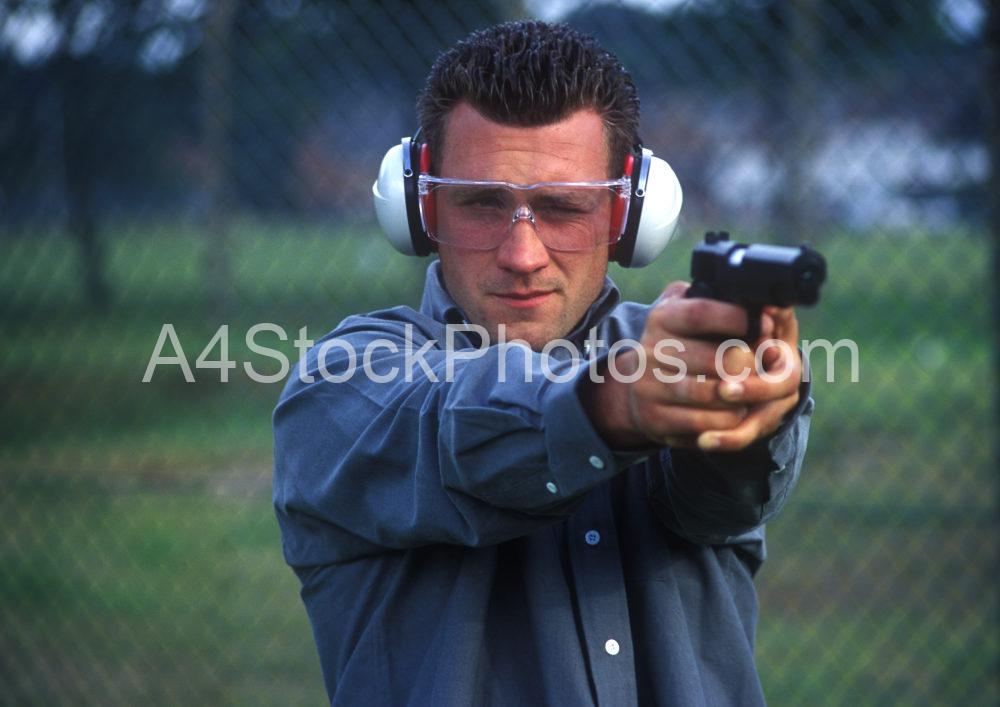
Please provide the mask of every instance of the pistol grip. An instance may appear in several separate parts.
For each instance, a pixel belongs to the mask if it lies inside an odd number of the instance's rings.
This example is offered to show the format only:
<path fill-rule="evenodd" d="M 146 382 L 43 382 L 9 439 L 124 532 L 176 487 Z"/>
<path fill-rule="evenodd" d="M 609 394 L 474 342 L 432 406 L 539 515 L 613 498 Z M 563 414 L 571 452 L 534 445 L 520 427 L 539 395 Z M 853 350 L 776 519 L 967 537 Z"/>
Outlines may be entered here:
<path fill-rule="evenodd" d="M 704 281 L 695 279 L 685 293 L 685 298 L 698 298 L 717 299 L 714 291 L 712 287 Z"/>
<path fill-rule="evenodd" d="M 760 337 L 760 320 L 762 309 L 760 306 L 745 306 L 748 318 L 748 327 L 745 339 L 751 346 Z M 730 302 L 731 300 L 720 298 L 709 284 L 703 281 L 695 280 L 691 285 L 685 294 L 685 298 L 704 298 Z M 731 302 L 735 304 L 742 304 L 739 302 Z"/>

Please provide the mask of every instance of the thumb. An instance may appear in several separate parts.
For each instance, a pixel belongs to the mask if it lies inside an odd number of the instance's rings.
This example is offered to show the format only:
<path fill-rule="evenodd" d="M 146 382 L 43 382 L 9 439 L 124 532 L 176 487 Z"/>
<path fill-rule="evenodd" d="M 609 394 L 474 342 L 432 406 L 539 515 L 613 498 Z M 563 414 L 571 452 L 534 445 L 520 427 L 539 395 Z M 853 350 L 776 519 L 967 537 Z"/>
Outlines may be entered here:
<path fill-rule="evenodd" d="M 684 297 L 691 284 L 683 281 L 675 281 L 668 284 L 656 301 L 654 305 L 666 299 L 679 298 Z"/>
<path fill-rule="evenodd" d="M 794 309 L 791 307 L 780 308 L 776 307 L 766 307 L 763 312 L 773 320 L 773 331 L 770 337 L 780 339 L 793 346 L 797 346 L 799 329 L 797 320 Z"/>

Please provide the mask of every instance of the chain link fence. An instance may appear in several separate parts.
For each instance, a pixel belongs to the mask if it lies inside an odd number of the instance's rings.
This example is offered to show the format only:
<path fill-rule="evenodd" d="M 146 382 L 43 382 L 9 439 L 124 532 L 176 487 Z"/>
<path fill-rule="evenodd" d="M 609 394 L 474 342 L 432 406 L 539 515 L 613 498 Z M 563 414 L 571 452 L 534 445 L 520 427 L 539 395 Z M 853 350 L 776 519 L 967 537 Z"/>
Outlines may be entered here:
<path fill-rule="evenodd" d="M 784 514 L 769 526 L 769 559 L 760 575 L 759 668 L 770 704 L 998 704 L 998 525 L 995 241 L 996 177 L 989 171 L 998 128 L 995 106 L 996 3 L 991 0 L 702 0 L 548 3 L 175 0 L 0 2 L 0 484 L 0 704 L 319 704 L 325 699 L 312 639 L 293 574 L 284 566 L 270 502 L 270 414 L 288 361 L 350 313 L 419 300 L 426 261 L 396 256 L 374 225 L 369 189 L 384 150 L 415 129 L 414 96 L 437 52 L 475 28 L 525 15 L 565 21 L 594 34 L 632 70 L 643 101 L 643 141 L 673 164 L 686 191 L 681 234 L 655 265 L 638 272 L 611 269 L 627 298 L 650 302 L 668 281 L 686 277 L 690 250 L 706 229 L 726 229 L 743 241 L 810 242 L 828 257 L 830 275 L 820 307 L 799 314 L 804 338 L 843 344 L 810 354 L 817 407 L 804 476 Z"/>

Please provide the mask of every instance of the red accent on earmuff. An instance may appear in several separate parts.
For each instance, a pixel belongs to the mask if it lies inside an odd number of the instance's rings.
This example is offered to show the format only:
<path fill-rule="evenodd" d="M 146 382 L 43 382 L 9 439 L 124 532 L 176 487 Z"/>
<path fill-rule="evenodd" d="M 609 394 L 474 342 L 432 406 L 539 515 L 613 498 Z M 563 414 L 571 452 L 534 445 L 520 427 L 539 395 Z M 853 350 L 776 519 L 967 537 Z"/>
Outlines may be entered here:
<path fill-rule="evenodd" d="M 430 160 L 429 147 L 427 143 L 422 143 L 420 147 L 419 168 L 422 175 L 430 172 Z"/>
<path fill-rule="evenodd" d="M 612 209 L 609 234 L 609 251 L 608 255 L 609 261 L 613 260 L 617 240 L 622 233 L 622 229 L 624 225 L 623 220 L 626 214 L 626 208 L 629 200 L 627 195 L 618 195 L 615 199 Z M 623 175 L 631 179 L 633 173 L 635 162 L 635 154 L 630 154 L 626 156 L 623 171 Z"/>
<path fill-rule="evenodd" d="M 436 231 L 436 199 L 434 193 L 432 192 L 422 198 L 423 215 L 427 231 L 429 236 L 430 232 Z M 430 158 L 429 147 L 427 143 L 420 144 L 419 169 L 419 174 L 429 174 L 430 170 Z M 431 250 L 437 251 L 437 244 L 429 238 Z"/>

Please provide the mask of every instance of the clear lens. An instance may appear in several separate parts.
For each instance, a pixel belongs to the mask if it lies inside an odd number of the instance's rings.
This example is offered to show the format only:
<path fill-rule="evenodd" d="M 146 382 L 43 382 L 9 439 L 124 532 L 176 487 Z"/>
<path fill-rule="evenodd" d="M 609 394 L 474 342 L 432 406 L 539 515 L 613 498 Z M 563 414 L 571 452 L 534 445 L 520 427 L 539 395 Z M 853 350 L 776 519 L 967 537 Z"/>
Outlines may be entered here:
<path fill-rule="evenodd" d="M 569 251 L 589 251 L 614 241 L 619 234 L 609 237 L 613 218 L 620 221 L 627 205 L 630 184 L 627 179 L 589 183 L 545 183 L 525 186 L 499 182 L 479 182 L 450 180 L 422 175 L 419 181 L 421 212 L 425 228 L 432 239 L 440 243 L 478 250 L 492 250 L 504 242 L 516 221 L 523 220 L 532 224 L 544 245 L 552 250 Z"/>

